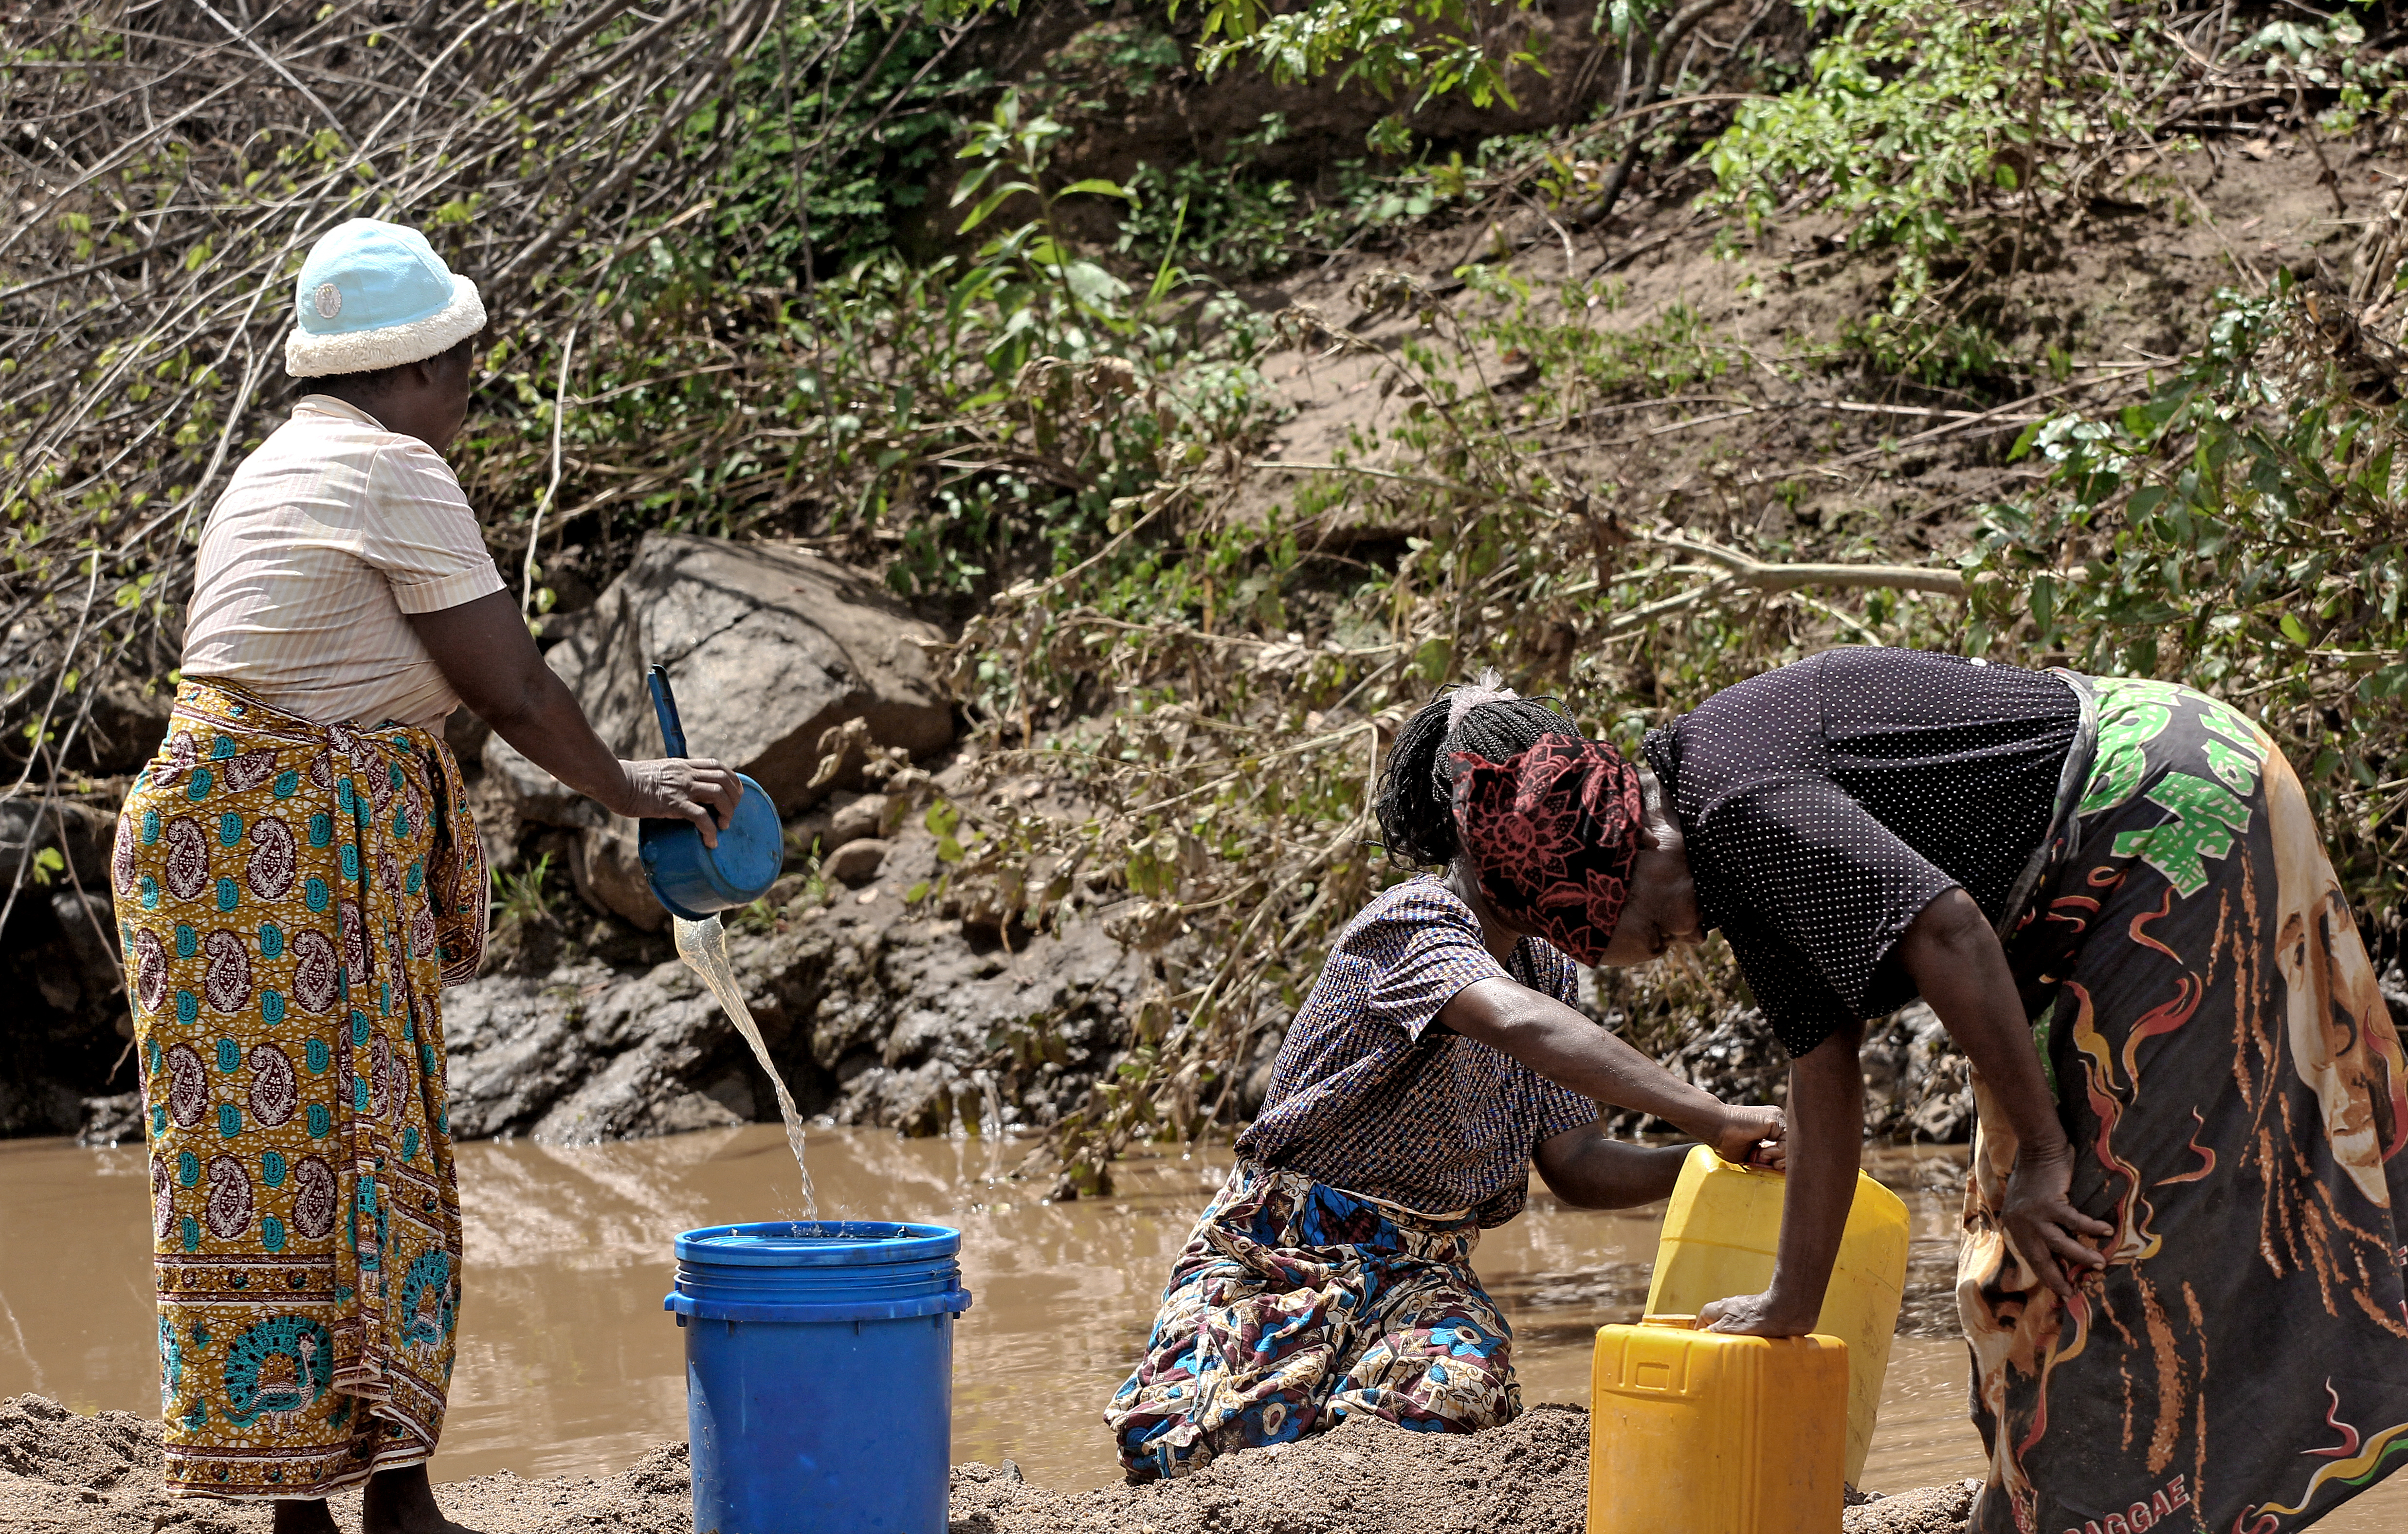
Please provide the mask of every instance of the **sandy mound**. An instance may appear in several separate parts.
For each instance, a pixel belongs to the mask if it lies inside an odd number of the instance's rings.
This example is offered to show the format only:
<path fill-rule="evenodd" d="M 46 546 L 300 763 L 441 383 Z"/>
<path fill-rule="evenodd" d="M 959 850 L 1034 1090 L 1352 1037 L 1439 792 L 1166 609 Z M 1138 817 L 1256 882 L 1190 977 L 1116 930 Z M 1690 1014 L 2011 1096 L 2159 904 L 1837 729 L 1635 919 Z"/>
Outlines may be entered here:
<path fill-rule="evenodd" d="M 952 1475 L 950 1534 L 1582 1534 L 1585 1519 L 1588 1415 L 1577 1407 L 1541 1405 L 1504 1427 L 1465 1438 L 1414 1434 L 1374 1421 L 1354 1421 L 1300 1444 L 1233 1455 L 1178 1483 L 1061 1495 L 1026 1484 L 1015 1469 L 964 1463 Z M 0 1401 L 0 1529 L 23 1534 L 266 1534 L 270 1517 L 265 1507 L 166 1498 L 158 1489 L 158 1424 L 122 1412 L 84 1417 L 36 1396 Z M 523 1480 L 508 1473 L 442 1487 L 442 1505 L 452 1519 L 483 1534 L 690 1534 L 692 1520 L 686 1447 L 658 1446 L 629 1470 L 603 1479 Z M 1847 1511 L 1843 1534 L 1962 1534 L 1973 1490 L 1968 1483 L 1910 1492 Z M 335 1499 L 337 1521 L 357 1528 L 357 1496 Z"/>
<path fill-rule="evenodd" d="M 1180 1481 L 1067 1495 L 1043 1491 L 980 1464 L 957 1466 L 953 1481 L 951 1534 L 1579 1534 L 1585 1525 L 1588 1417 L 1578 1408 L 1542 1404 L 1508 1426 L 1465 1438 L 1410 1432 L 1375 1420 L 1355 1419 L 1299 1443 L 1231 1455 Z"/>
<path fill-rule="evenodd" d="M 1577 1406 L 1540 1405 L 1509 1426 L 1464 1438 L 1413 1433 L 1375 1420 L 1356 1419 L 1301 1443 L 1230 1455 L 1179 1482 L 1065 1495 L 1025 1484 L 1015 1470 L 966 1463 L 953 1472 L 950 1534 L 1583 1534 L 1586 1517 L 1589 1415 Z M 1876 1499 L 1843 1513 L 1843 1534 L 1963 1534 L 1976 1484 L 1968 1481 Z"/>
<path fill-rule="evenodd" d="M 1843 1534 L 1964 1534 L 1981 1482 L 1970 1480 L 1906 1492 L 1849 1510 L 1843 1514 Z"/>
<path fill-rule="evenodd" d="M 272 1517 L 265 1505 L 168 1498 L 159 1487 L 159 1424 L 121 1412 L 83 1417 L 42 1398 L 31 1395 L 0 1401 L 0 1529 L 11 1534 L 267 1534 Z M 565 1478 L 528 1482 L 507 1473 L 445 1486 L 441 1504 L 453 1520 L 483 1534 L 692 1534 L 691 1492 L 684 1444 L 657 1446 L 628 1470 L 602 1480 Z M 346 1529 L 357 1528 L 358 1497 L 334 1498 L 336 1517 Z"/>

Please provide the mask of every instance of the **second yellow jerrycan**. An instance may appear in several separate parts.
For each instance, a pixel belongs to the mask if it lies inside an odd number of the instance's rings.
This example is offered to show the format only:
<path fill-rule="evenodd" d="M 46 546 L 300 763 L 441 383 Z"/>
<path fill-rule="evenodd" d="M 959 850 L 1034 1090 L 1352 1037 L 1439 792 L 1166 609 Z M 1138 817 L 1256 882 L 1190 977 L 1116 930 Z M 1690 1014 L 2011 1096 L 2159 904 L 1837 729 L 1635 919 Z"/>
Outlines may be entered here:
<path fill-rule="evenodd" d="M 1598 1332 L 1594 1364 L 1587 1534 L 1837 1534 L 1844 1498 L 1841 1472 L 1848 1369 L 1847 1347 L 1828 1335 L 1775 1340 L 1695 1330 L 1693 1316 L 1651 1315 L 1640 1326 L 1608 1326 Z"/>
<path fill-rule="evenodd" d="M 1710 1300 L 1762 1292 L 1770 1283 L 1779 1237 L 1784 1180 L 1781 1175 L 1726 1163 L 1706 1146 L 1691 1150 L 1669 1205 L 1646 1304 L 1647 1315 L 1695 1315 Z M 1897 1196 L 1861 1172 L 1835 1266 L 1814 1332 L 1845 1342 L 1849 1365 L 1845 1475 L 1849 1484 L 1858 1484 L 1873 1431 L 1906 1275 L 1909 1234 L 1907 1208 Z"/>

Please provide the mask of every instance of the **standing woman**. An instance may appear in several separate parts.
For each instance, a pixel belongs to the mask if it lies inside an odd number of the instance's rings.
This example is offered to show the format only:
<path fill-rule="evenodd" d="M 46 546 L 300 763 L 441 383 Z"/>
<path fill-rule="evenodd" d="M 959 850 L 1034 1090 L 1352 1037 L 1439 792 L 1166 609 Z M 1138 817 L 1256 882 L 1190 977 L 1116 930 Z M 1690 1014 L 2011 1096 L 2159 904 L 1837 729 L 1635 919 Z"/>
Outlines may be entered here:
<path fill-rule="evenodd" d="M 1779 1164 L 1779 1111 L 1730 1106 L 1666 1071 L 1572 1007 L 1575 971 L 1562 952 L 1619 908 L 1634 863 L 1654 859 L 1620 832 L 1640 811 L 1636 774 L 1611 748 L 1587 743 L 1554 706 L 1484 687 L 1457 689 L 1426 706 L 1403 728 L 1382 773 L 1376 809 L 1392 858 L 1445 871 L 1412 877 L 1376 896 L 1341 933 L 1283 1040 L 1263 1109 L 1235 1145 L 1237 1164 L 1174 1263 L 1143 1357 L 1105 1412 L 1132 1479 L 1179 1477 L 1234 1449 L 1292 1441 L 1359 1414 L 1427 1432 L 1467 1432 L 1509 1422 L 1522 1410 L 1508 1324 L 1470 1266 L 1480 1235 L 1523 1211 L 1533 1164 L 1559 1199 L 1581 1208 L 1627 1208 L 1670 1195 L 1687 1148 L 1614 1142 L 1599 1124 L 1601 1105 L 1637 1108 L 1672 1123 L 1731 1158 Z M 1568 906 L 1504 915 L 1484 896 L 1458 841 L 1451 788 L 1467 760 L 1537 755 L 1542 746 L 1572 850 L 1552 872 Z"/>
<path fill-rule="evenodd" d="M 2408 1456 L 2408 1322 L 2398 1200 L 2408 1194 L 2408 1065 L 2297 779 L 2265 731 L 2230 708 L 2179 685 L 2008 667 L 1899 650 L 1831 651 L 1727 689 L 1645 741 L 1653 811 L 1641 839 L 1680 857 L 1640 867 L 1611 941 L 1578 957 L 1630 965 L 1719 928 L 1792 1061 L 1788 1194 L 1771 1288 L 1710 1304 L 1701 1319 L 1728 1333 L 1799 1336 L 1816 1321 L 1851 1198 L 1862 1126 L 1861 1024 L 1922 996 L 1974 1066 L 1979 1123 L 1960 1252 L 1958 1297 L 1974 1364 L 1972 1409 L 1991 1459 L 1974 1526 L 1987 1534 L 2091 1534 L 2169 1526 L 2267 1534 L 2304 1527 Z M 1510 913 L 1527 899 L 1528 867 L 1563 847 L 1559 832 L 1526 824 L 1513 791 L 1530 773 L 1519 760 L 1468 773 L 1458 803 L 1490 902 Z"/>
<path fill-rule="evenodd" d="M 166 1483 L 173 1495 L 274 1500 L 277 1530 L 333 1530 L 323 1498 L 365 1481 L 365 1534 L 447 1531 L 424 1473 L 443 1424 L 460 1295 L 461 1225 L 447 1114 L 439 990 L 475 974 L 485 936 L 485 870 L 441 721 L 462 701 L 559 780 L 624 815 L 684 816 L 712 843 L 741 792 L 731 772 L 711 761 L 619 762 L 531 643 L 442 452 L 465 423 L 484 309 L 473 282 L 452 276 L 417 230 L 363 218 L 326 234 L 301 266 L 286 369 L 315 386 L 234 477 L 202 533 L 175 709 L 165 741 L 122 806 L 112 872 L 149 1111 Z"/>

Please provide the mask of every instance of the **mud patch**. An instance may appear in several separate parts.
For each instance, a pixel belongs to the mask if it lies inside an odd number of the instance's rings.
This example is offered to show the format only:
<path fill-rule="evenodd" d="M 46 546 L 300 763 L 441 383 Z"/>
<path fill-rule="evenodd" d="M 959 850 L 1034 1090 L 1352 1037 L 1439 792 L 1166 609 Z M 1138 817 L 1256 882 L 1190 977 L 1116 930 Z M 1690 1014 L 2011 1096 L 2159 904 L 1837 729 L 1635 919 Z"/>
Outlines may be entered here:
<path fill-rule="evenodd" d="M 1228 1455 L 1182 1481 L 1065 1495 L 1028 1485 L 1013 1469 L 966 1463 L 953 1469 L 949 1534 L 1583 1534 L 1587 1513 L 1588 1413 L 1579 1407 L 1541 1404 L 1506 1426 L 1465 1437 L 1414 1433 L 1374 1420 L 1354 1420 L 1308 1441 Z M 1975 1484 L 1968 1482 L 1879 1498 L 1845 1512 L 1843 1534 L 1963 1534 Z"/>
<path fill-rule="evenodd" d="M 160 1424 L 119 1411 L 85 1417 L 41 1397 L 28 1395 L 0 1401 L 0 1529 L 18 1534 L 268 1534 L 273 1515 L 265 1504 L 169 1498 L 159 1483 Z M 481 1534 L 690 1534 L 693 1525 L 686 1445 L 658 1445 L 625 1471 L 603 1479 L 567 1478 L 528 1481 L 506 1473 L 440 1487 L 440 1502 L 452 1520 Z M 329 1499 L 338 1526 L 349 1531 L 359 1527 L 359 1496 L 355 1493 Z"/>
<path fill-rule="evenodd" d="M 1027 1484 L 1013 1466 L 959 1465 L 953 1470 L 948 1534 L 1582 1534 L 1586 1520 L 1588 1414 L 1577 1406 L 1538 1405 L 1510 1426 L 1468 1437 L 1416 1434 L 1376 1421 L 1354 1421 L 1304 1442 L 1231 1455 L 1180 1482 L 1064 1494 Z M 265 1534 L 271 1523 L 266 1506 L 170 1499 L 159 1489 L 159 1425 L 122 1412 L 85 1417 L 37 1396 L 0 1401 L 0 1527 L 18 1534 Z M 686 1446 L 663 1444 L 614 1477 L 523 1480 L 508 1472 L 440 1487 L 441 1505 L 452 1520 L 481 1534 L 689 1534 L 693 1517 Z M 1969 1481 L 1879 1499 L 1846 1511 L 1842 1534 L 1963 1534 L 1975 1484 Z M 332 1499 L 338 1525 L 358 1528 L 357 1494 Z"/>

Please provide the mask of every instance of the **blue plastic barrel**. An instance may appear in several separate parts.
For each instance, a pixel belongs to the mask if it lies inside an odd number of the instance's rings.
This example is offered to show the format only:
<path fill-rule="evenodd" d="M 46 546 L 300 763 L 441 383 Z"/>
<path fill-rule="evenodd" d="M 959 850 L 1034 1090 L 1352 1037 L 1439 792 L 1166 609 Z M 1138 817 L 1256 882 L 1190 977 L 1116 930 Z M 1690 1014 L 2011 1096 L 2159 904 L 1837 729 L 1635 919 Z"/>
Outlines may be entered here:
<path fill-rule="evenodd" d="M 685 1330 L 694 1504 L 697 1534 L 943 1534 L 947 1525 L 953 1324 L 972 1300 L 958 1280 L 959 1232 L 939 1226 L 872 1222 L 773 1222 L 695 1229 L 676 1238 L 677 1285 L 664 1302 Z"/>

